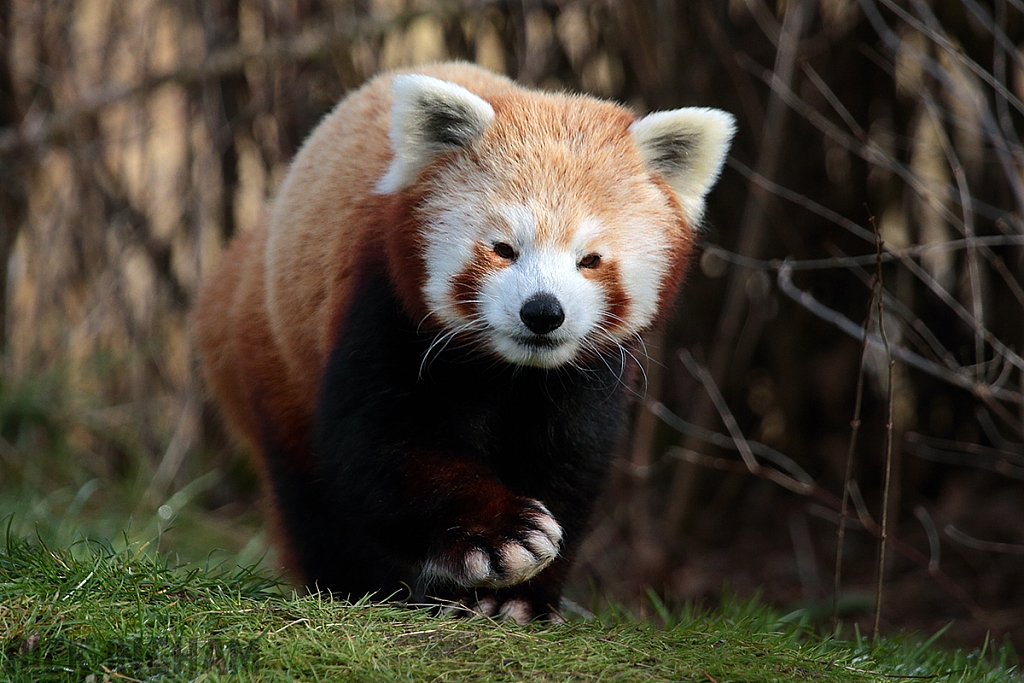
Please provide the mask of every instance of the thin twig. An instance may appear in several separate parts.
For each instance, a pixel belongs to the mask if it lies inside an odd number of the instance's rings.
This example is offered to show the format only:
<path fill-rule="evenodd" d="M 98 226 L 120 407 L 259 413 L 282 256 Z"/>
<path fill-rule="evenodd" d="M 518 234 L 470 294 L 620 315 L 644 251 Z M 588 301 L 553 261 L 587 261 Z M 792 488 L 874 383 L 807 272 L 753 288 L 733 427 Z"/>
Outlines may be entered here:
<path fill-rule="evenodd" d="M 879 528 L 870 513 L 865 502 L 859 486 L 856 480 L 851 480 L 849 488 L 850 499 L 853 503 L 858 515 L 858 519 L 865 528 Z"/>
<path fill-rule="evenodd" d="M 933 573 L 939 570 L 941 559 L 941 545 L 938 532 L 933 520 L 927 510 L 923 505 L 917 505 L 914 510 L 915 515 L 921 523 L 924 529 L 929 542 L 930 559 L 928 567 L 929 573 Z"/>
<path fill-rule="evenodd" d="M 868 335 L 864 334 L 862 343 L 853 416 L 851 420 L 851 434 L 845 467 L 842 499 L 837 536 L 834 583 L 832 620 L 833 630 L 838 626 L 838 604 L 841 587 L 841 576 L 846 526 L 846 520 L 848 515 L 849 495 L 854 457 L 858 434 L 861 423 L 861 414 L 864 384 L 865 367 L 868 345 Z M 881 289 L 881 280 L 876 276 L 872 287 L 864 329 L 867 329 L 874 300 Z"/>
<path fill-rule="evenodd" d="M 1011 56 L 1019 68 L 1024 67 L 1024 59 L 1006 33 L 1007 17 L 1007 0 L 997 0 L 995 9 L 996 18 L 988 17 L 985 11 L 973 0 L 964 0 L 964 4 L 990 31 L 996 39 L 993 52 L 993 77 L 1005 87 L 1006 77 L 1007 55 Z M 1013 121 L 1010 113 L 1008 100 L 997 93 L 995 103 L 999 121 L 1004 136 L 1008 138 L 1015 147 L 1020 148 L 1021 142 L 1013 125 Z M 1008 51 L 1007 46 L 1012 46 Z"/>
<path fill-rule="evenodd" d="M 869 163 L 891 172 L 898 176 L 925 202 L 945 219 L 962 231 L 961 219 L 942 204 L 943 199 L 959 202 L 958 193 L 946 188 L 934 189 L 924 183 L 908 165 L 889 155 L 878 142 L 870 138 L 862 140 L 842 129 L 784 84 L 772 78 L 771 72 L 741 53 L 737 58 L 737 63 L 749 70 L 781 97 L 786 104 L 828 138 Z M 972 208 L 977 214 L 992 218 L 1007 216 L 1006 210 L 987 206 L 977 202 Z"/>
<path fill-rule="evenodd" d="M 891 170 L 902 178 L 923 202 L 962 232 L 966 230 L 961 218 L 953 214 L 943 202 L 942 193 L 929 186 L 910 169 L 888 156 L 878 144 L 870 139 L 863 141 L 857 140 L 834 124 L 809 105 L 784 84 L 779 82 L 755 63 L 750 67 L 761 71 L 761 78 L 793 108 L 827 136 L 834 139 L 869 162 Z M 996 352 L 1007 357 L 1024 373 L 1024 359 L 1010 349 L 986 328 L 983 323 L 972 315 L 925 270 L 908 258 L 901 260 L 906 267 L 973 329 L 978 331 Z M 948 197 L 959 204 L 961 200 L 958 193 L 947 190 Z M 853 230 L 862 236 L 869 233 L 857 225 Z"/>
<path fill-rule="evenodd" d="M 1024 466 L 1019 462 L 1020 455 L 1012 452 L 973 444 L 943 440 L 914 433 L 906 435 L 906 442 L 911 453 L 925 460 L 990 471 L 1018 480 L 1024 480 Z"/>
<path fill-rule="evenodd" d="M 991 235 L 969 239 L 961 239 L 915 245 L 899 249 L 890 249 L 884 252 L 881 257 L 883 262 L 892 262 L 936 252 L 958 251 L 980 246 L 1024 246 L 1024 235 Z M 792 271 L 827 270 L 840 268 L 851 269 L 874 264 L 878 257 L 875 253 L 855 256 L 836 256 L 818 259 L 789 259 L 785 260 Z M 777 271 L 785 261 L 779 259 L 761 260 L 752 258 L 727 250 L 717 244 L 701 244 L 704 250 L 725 261 L 751 270 L 770 271 Z M 1020 295 L 1024 298 L 1024 290 Z"/>
<path fill-rule="evenodd" d="M 681 447 L 673 447 L 666 454 L 692 464 L 713 469 L 741 474 L 751 474 L 770 481 L 769 475 L 773 470 L 764 467 L 757 473 L 751 472 L 742 462 L 709 456 Z M 929 572 L 932 579 L 944 590 L 970 612 L 974 619 L 992 629 L 997 630 L 988 615 L 973 599 L 970 595 L 940 568 L 935 572 Z M 856 481 L 852 480 L 849 488 L 850 498 L 857 512 L 857 520 L 866 531 L 876 538 L 880 538 L 881 528 L 873 519 L 867 509 Z M 889 539 L 889 544 L 894 551 L 921 567 L 928 568 L 930 558 L 897 537 Z M 837 515 L 841 503 L 838 497 L 814 483 L 805 495 L 816 500 Z"/>
<path fill-rule="evenodd" d="M 856 119 L 842 103 L 832 90 L 811 65 L 805 62 L 801 65 L 805 74 L 811 82 L 826 99 L 835 111 L 843 120 L 851 130 L 851 132 L 859 138 L 864 139 L 868 136 L 866 132 Z"/>
<path fill-rule="evenodd" d="M 778 93 L 792 106 L 827 136 L 835 140 L 871 163 L 875 163 L 894 172 L 906 181 L 923 200 L 966 234 L 972 230 L 964 221 L 953 216 L 942 204 L 938 195 L 928 190 L 909 168 L 889 156 L 872 139 L 848 134 L 840 130 L 790 91 Z M 770 189 L 778 195 L 794 201 L 861 236 L 866 236 L 863 228 L 801 196 L 776 185 Z M 958 197 L 954 195 L 949 198 L 960 202 L 965 216 L 975 212 L 991 217 L 996 217 L 1004 212 L 962 194 Z M 919 277 L 941 298 L 951 305 L 956 313 L 964 318 L 965 310 L 922 269 L 914 264 L 908 266 Z M 984 338 L 992 343 L 998 353 L 1007 354 L 1019 367 L 1019 359 L 983 327 L 977 314 L 967 323 L 975 331 L 976 339 Z M 1024 293 L 1007 271 L 1001 260 L 986 248 L 981 251 L 1020 300 L 1024 301 Z M 1007 161 L 1006 140 L 996 139 L 989 121 L 991 115 L 987 110 L 982 112 L 986 131 L 994 141 L 1004 167 L 1010 168 Z M 808 74 L 811 81 L 815 84 L 842 117 L 844 109 L 824 83 Z M 784 87 L 775 81 L 767 71 L 760 70 L 762 79 L 778 92 Z M 760 186 L 770 182 L 756 177 L 749 169 L 738 168 Z M 748 68 L 753 72 L 760 68 L 747 59 Z M 1011 175 L 1010 180 L 1016 190 L 1018 181 L 1015 175 Z M 1014 152 L 1021 153 L 1020 147 L 1015 147 Z M 953 194 L 944 188 L 942 194 Z M 949 87 L 948 79 L 942 81 Z M 972 284 L 978 279 L 972 277 Z M 977 355 L 982 358 L 983 352 Z"/>
<path fill-rule="evenodd" d="M 72 135 L 82 120 L 95 115 L 108 106 L 146 95 L 169 83 L 189 85 L 241 72 L 248 63 L 260 62 L 272 65 L 289 62 L 300 62 L 328 58 L 332 50 L 356 38 L 364 39 L 385 33 L 409 22 L 421 13 L 405 13 L 387 21 L 360 19 L 341 26 L 334 24 L 309 28 L 294 36 L 271 39 L 257 49 L 235 46 L 211 53 L 197 60 L 146 77 L 136 83 L 128 85 L 113 85 L 82 97 L 66 108 L 40 119 L 27 120 L 21 125 L 0 129 L 0 157 L 33 149 L 42 145 L 62 143 Z M 443 11 L 444 7 L 438 6 L 435 11 Z"/>
<path fill-rule="evenodd" d="M 1024 57 L 1021 56 L 1015 43 L 1010 39 L 1005 30 L 1006 18 L 1006 0 L 1001 0 L 996 3 L 997 12 L 999 16 L 998 22 L 988 15 L 987 11 L 974 0 L 962 0 L 965 7 L 969 9 L 974 16 L 995 38 L 996 60 L 1001 56 L 1004 62 L 1008 55 L 1017 64 L 1019 68 L 1024 69 Z M 993 75 L 999 83 L 1005 87 L 1004 79 L 1000 78 L 1001 70 L 994 67 Z M 1024 7 L 1019 2 L 1015 2 L 1018 11 L 1024 11 Z M 1002 90 L 996 90 L 1002 100 Z"/>
<path fill-rule="evenodd" d="M 913 57 L 925 70 L 951 92 L 956 92 L 957 88 L 944 68 L 934 59 L 922 53 L 900 37 L 886 22 L 872 0 L 858 0 L 866 17 L 891 52 Z M 991 112 L 987 107 L 979 104 L 977 109 L 984 132 L 991 142 L 1019 207 L 1024 208 L 1024 184 L 1018 172 L 1006 141 L 1002 136 Z M 918 29 L 930 38 L 955 60 L 967 65 L 969 69 L 1003 94 L 1014 107 L 1023 112 L 1024 107 L 1017 98 L 1003 87 L 975 63 L 966 59 L 958 49 L 936 32 L 926 29 Z M 887 7 L 909 24 L 920 26 L 919 22 L 889 0 L 881 0 Z"/>
<path fill-rule="evenodd" d="M 954 176 L 960 195 L 965 239 L 968 243 L 967 258 L 973 317 L 980 322 L 985 320 L 982 298 L 980 274 L 973 213 L 969 208 L 972 204 L 965 170 L 942 124 L 937 105 L 929 92 L 925 90 L 923 94 L 923 100 L 932 118 L 932 123 Z M 974 327 L 975 343 L 975 363 L 979 365 L 984 362 L 984 335 L 979 327 Z"/>
<path fill-rule="evenodd" d="M 999 416 L 1008 419 L 1017 431 L 1022 431 L 1021 424 L 999 406 L 991 400 L 996 399 L 1024 406 L 1024 395 L 1013 391 L 974 380 L 962 374 L 947 369 L 898 344 L 890 344 L 893 356 L 922 371 L 939 379 L 969 391 L 995 410 L 1002 409 Z M 821 304 L 811 294 L 796 287 L 792 281 L 792 271 L 785 262 L 778 270 L 777 280 L 780 288 L 785 294 L 816 316 L 832 324 L 853 338 L 860 340 L 867 334 L 869 339 L 869 344 L 876 348 L 884 349 L 884 343 L 880 336 L 869 332 L 840 313 Z"/>
<path fill-rule="evenodd" d="M 903 330 L 910 338 L 915 334 L 920 338 L 916 340 L 918 347 L 925 347 L 950 371 L 956 372 L 960 371 L 960 364 L 955 357 L 942 343 L 927 325 L 915 314 L 911 308 L 904 304 L 895 296 L 883 288 L 880 292 L 884 299 L 884 303 L 891 315 L 895 314 L 905 325 Z M 850 271 L 861 280 L 870 291 L 874 290 L 876 279 L 874 272 L 869 273 L 863 268 L 851 268 Z"/>
<path fill-rule="evenodd" d="M 737 441 L 730 436 L 704 428 L 685 420 L 671 412 L 665 405 L 658 401 L 650 400 L 644 404 L 648 411 L 670 427 L 683 434 L 694 437 L 721 448 L 738 450 Z M 762 443 L 745 439 L 753 454 L 760 457 L 785 471 L 796 480 L 806 484 L 814 483 L 812 477 L 798 464 L 792 459 Z"/>
<path fill-rule="evenodd" d="M 881 0 L 885 5 L 910 26 L 937 45 L 953 60 L 962 64 L 976 76 L 990 86 L 1001 96 L 1005 97 L 1019 113 L 1024 114 L 1024 104 L 1004 85 L 979 64 L 967 56 L 964 50 L 947 36 L 938 19 L 922 0 L 911 0 L 919 14 L 924 17 L 923 23 L 891 0 Z M 908 45 L 905 49 L 914 49 Z"/>
<path fill-rule="evenodd" d="M 986 437 L 998 448 L 1008 451 L 1012 451 L 1024 449 L 1024 444 L 1013 442 L 1005 438 L 999 431 L 991 416 L 985 408 L 979 406 L 975 411 L 975 417 L 985 433 Z"/>
<path fill-rule="evenodd" d="M 879 334 L 882 340 L 888 362 L 887 412 L 884 469 L 884 481 L 882 503 L 882 520 L 879 547 L 878 569 L 876 591 L 876 601 L 872 637 L 872 644 L 877 643 L 882 605 L 885 563 L 888 534 L 888 519 L 892 472 L 893 414 L 894 382 L 894 374 L 895 360 L 891 352 L 884 325 L 884 305 L 882 297 L 877 297 L 877 303 Z M 880 236 L 876 236 L 877 250 L 879 257 L 883 250 L 883 244 Z M 876 272 L 877 279 L 881 283 L 881 260 L 879 259 Z"/>
<path fill-rule="evenodd" d="M 979 550 L 990 552 L 1020 555 L 1024 555 L 1024 545 L 1020 545 L 980 540 L 972 537 L 961 531 L 951 524 L 948 524 L 944 529 L 945 534 L 962 545 Z"/>
<path fill-rule="evenodd" d="M 714 349 L 709 362 L 710 376 L 716 382 L 723 382 L 726 372 L 734 368 L 736 344 L 741 332 L 747 301 L 746 278 L 734 274 L 730 281 L 718 318 Z M 786 5 L 771 78 L 780 83 L 780 88 L 789 89 L 793 81 L 802 36 L 809 25 L 814 3 L 809 0 L 799 0 Z M 762 177 L 773 177 L 780 162 L 785 129 L 789 110 L 774 90 L 770 95 L 760 136 L 756 169 Z M 767 191 L 754 186 L 747 199 L 740 224 L 737 246 L 739 253 L 756 257 L 767 235 L 764 229 L 764 207 L 770 198 Z M 679 467 L 675 473 L 670 488 L 670 503 L 665 515 L 668 530 L 677 530 L 682 527 L 693 500 L 695 473 L 689 468 Z M 714 407 L 702 397 L 693 413 L 695 423 L 708 426 L 714 419 Z M 775 24 L 772 17 L 768 23 Z"/>
<path fill-rule="evenodd" d="M 765 468 L 757 462 L 749 444 L 709 372 L 695 360 L 686 348 L 679 350 L 678 355 L 686 368 L 704 387 L 708 395 L 733 439 L 746 467 L 751 473 L 763 476 L 794 492 L 806 495 L 812 485 L 798 480 L 777 470 Z"/>

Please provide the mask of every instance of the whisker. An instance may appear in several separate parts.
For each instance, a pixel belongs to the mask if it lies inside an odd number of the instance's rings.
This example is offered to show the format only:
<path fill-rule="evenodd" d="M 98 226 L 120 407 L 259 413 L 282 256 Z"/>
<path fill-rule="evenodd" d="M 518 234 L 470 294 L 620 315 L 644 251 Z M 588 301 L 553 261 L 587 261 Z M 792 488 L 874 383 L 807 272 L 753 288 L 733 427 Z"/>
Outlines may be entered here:
<path fill-rule="evenodd" d="M 485 321 L 479 316 L 472 316 L 464 324 L 451 328 L 444 329 L 433 338 L 424 353 L 421 362 L 418 375 L 421 380 L 426 370 L 428 370 L 432 362 L 461 334 L 486 329 Z"/>

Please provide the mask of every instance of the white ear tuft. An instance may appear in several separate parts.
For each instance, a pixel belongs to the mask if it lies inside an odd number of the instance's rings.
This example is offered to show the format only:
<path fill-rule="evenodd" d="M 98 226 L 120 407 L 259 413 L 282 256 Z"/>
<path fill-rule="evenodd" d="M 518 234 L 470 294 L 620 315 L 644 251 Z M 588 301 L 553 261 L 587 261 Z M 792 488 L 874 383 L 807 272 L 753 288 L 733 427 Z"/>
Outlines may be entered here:
<path fill-rule="evenodd" d="M 736 127 L 735 118 L 730 114 L 721 110 L 705 108 L 684 108 L 675 110 L 653 113 L 632 123 L 630 129 L 647 168 L 659 173 L 678 194 L 691 225 L 699 223 L 704 207 L 704 198 L 719 176 Z"/>
<path fill-rule="evenodd" d="M 450 82 L 423 75 L 414 74 L 394 76 L 391 87 L 393 99 L 389 134 L 394 157 L 386 173 L 378 182 L 375 189 L 379 194 L 393 194 L 411 185 L 422 170 L 438 155 L 448 150 L 464 147 L 479 137 L 493 121 L 494 111 L 489 103 L 462 87 Z"/>

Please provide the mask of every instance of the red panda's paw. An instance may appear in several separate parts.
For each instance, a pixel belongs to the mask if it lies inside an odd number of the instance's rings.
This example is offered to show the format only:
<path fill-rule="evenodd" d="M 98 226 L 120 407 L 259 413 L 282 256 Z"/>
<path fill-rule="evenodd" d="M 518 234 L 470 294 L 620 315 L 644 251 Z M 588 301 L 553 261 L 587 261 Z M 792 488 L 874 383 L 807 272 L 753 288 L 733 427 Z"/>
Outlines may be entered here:
<path fill-rule="evenodd" d="M 507 510 L 484 526 L 485 520 L 469 519 L 445 532 L 423 570 L 424 578 L 448 580 L 465 587 L 501 588 L 522 583 L 534 577 L 551 563 L 558 555 L 563 533 L 561 527 L 545 506 L 536 500 L 521 498 L 510 502 Z"/>
<path fill-rule="evenodd" d="M 539 618 L 554 623 L 564 623 L 565 619 L 559 613 L 549 610 L 538 610 L 527 598 L 514 596 L 503 600 L 496 596 L 489 596 L 481 599 L 477 602 L 473 611 L 474 613 L 509 621 L 522 625 Z"/>
<path fill-rule="evenodd" d="M 467 599 L 462 602 L 455 602 L 444 607 L 441 612 L 444 616 L 472 618 L 477 617 L 483 617 L 509 621 L 522 625 L 534 620 L 543 620 L 553 623 L 566 623 L 564 617 L 549 608 L 537 608 L 528 598 L 521 596 L 507 596 L 489 595 L 475 600 Z"/>

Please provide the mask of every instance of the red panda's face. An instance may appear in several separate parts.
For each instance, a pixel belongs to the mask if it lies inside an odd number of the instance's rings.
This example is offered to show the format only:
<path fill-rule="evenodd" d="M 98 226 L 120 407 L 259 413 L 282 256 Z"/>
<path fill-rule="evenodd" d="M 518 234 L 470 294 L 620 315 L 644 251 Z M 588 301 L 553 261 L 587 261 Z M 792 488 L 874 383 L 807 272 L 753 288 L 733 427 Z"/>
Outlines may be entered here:
<path fill-rule="evenodd" d="M 419 238 L 423 268 L 422 298 L 431 318 L 443 330 L 437 339 L 469 338 L 487 352 L 514 364 L 554 368 L 624 344 L 650 326 L 677 288 L 706 193 L 719 172 L 732 130 L 731 116 L 710 110 L 677 110 L 635 121 L 625 109 L 588 99 L 519 93 L 489 103 L 456 85 L 419 75 L 395 78 L 391 137 L 396 156 L 377 190 L 389 194 L 417 183 Z"/>
<path fill-rule="evenodd" d="M 658 312 L 662 291 L 674 271 L 672 261 L 686 257 L 690 230 L 667 198 L 644 178 L 635 178 L 630 197 L 614 212 L 603 202 L 590 202 L 578 183 L 554 192 L 536 188 L 520 197 L 497 175 L 478 167 L 469 170 L 456 163 L 437 179 L 444 191 L 428 195 L 423 212 L 424 262 L 426 277 L 422 295 L 432 316 L 447 331 L 478 339 L 490 352 L 511 363 L 553 368 L 627 341 L 649 326 Z M 464 169 L 473 175 L 457 179 Z M 492 176 L 481 184 L 480 173 Z M 530 189 L 533 183 L 516 183 Z"/>

